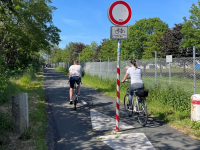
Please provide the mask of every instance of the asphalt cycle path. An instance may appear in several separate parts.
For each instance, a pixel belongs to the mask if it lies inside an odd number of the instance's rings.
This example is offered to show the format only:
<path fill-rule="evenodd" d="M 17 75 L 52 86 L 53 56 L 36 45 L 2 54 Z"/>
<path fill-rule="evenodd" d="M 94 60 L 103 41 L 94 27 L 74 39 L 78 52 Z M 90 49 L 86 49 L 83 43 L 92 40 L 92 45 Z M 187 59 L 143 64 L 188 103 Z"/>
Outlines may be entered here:
<path fill-rule="evenodd" d="M 200 150 L 200 141 L 192 138 L 170 127 L 162 122 L 150 117 L 146 126 L 142 127 L 135 116 L 131 117 L 127 116 L 124 109 L 123 104 L 120 104 L 120 132 L 111 134 L 111 130 L 115 130 L 116 104 L 116 100 L 100 93 L 82 84 L 81 87 L 81 101 L 80 99 L 75 112 L 72 105 L 69 104 L 69 90 L 68 77 L 61 74 L 54 69 L 50 68 L 44 70 L 44 90 L 46 98 L 48 121 L 48 126 L 46 134 L 47 144 L 50 149 L 68 150 L 74 149 L 81 150 L 86 149 L 90 150 L 103 149 L 107 150 L 114 149 L 145 149 L 178 150 L 190 149 L 191 150 Z"/>

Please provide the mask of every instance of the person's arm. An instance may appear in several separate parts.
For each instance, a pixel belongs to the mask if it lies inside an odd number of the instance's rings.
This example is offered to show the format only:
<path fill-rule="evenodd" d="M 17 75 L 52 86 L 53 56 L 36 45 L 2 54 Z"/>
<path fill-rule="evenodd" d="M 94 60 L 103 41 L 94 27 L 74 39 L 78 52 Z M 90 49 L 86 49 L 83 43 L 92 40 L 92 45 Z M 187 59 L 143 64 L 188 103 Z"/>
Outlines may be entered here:
<path fill-rule="evenodd" d="M 126 80 L 129 75 L 130 74 L 126 73 L 123 80 L 121 81 L 124 82 Z"/>

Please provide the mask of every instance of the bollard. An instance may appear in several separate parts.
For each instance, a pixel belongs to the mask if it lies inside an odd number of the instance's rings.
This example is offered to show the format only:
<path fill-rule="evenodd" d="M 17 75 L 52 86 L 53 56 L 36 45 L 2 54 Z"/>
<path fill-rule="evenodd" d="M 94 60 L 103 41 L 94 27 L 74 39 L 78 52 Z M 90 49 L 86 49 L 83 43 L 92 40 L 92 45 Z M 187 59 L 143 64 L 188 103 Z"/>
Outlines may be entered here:
<path fill-rule="evenodd" d="M 18 127 L 14 130 L 19 133 L 23 133 L 25 129 L 29 127 L 29 121 L 28 104 L 28 95 L 27 93 L 24 93 L 20 94 L 12 96 L 12 116 L 13 124 Z"/>
<path fill-rule="evenodd" d="M 191 96 L 191 121 L 200 121 L 200 94 L 195 94 Z"/>

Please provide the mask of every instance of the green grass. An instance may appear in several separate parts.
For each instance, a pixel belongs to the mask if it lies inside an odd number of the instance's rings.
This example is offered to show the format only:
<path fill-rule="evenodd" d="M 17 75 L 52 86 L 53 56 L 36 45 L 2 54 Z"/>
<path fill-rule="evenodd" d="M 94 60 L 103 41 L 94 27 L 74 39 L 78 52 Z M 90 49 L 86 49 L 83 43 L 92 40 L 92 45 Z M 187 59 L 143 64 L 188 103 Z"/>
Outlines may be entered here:
<path fill-rule="evenodd" d="M 68 69 L 65 68 L 55 67 L 56 70 L 63 74 L 68 76 Z"/>
<path fill-rule="evenodd" d="M 8 82 L 8 86 L 3 94 L 6 101 L 11 101 L 11 96 L 15 94 L 24 93 L 28 93 L 29 109 L 29 129 L 26 130 L 19 138 L 21 141 L 26 140 L 30 140 L 32 144 L 30 145 L 29 146 L 34 147 L 39 150 L 45 150 L 48 148 L 47 147 L 44 135 L 46 128 L 46 121 L 47 119 L 45 107 L 45 97 L 43 87 L 43 72 L 39 72 L 35 73 L 30 71 L 25 73 L 20 77 L 14 78 L 11 77 Z M 13 127 L 11 122 L 9 118 L 5 116 L 5 113 L 0 113 L 0 121 L 1 123 L 4 118 L 3 123 L 0 124 L 0 133 L 3 132 L 7 132 L 9 133 L 12 129 Z M 19 147 L 24 148 L 24 145 L 15 145 L 13 146 Z M 2 128 L 2 125 L 8 127 L 6 128 Z M 11 117 L 11 113 L 7 115 Z M 1 106 L 3 103 L 0 104 Z"/>

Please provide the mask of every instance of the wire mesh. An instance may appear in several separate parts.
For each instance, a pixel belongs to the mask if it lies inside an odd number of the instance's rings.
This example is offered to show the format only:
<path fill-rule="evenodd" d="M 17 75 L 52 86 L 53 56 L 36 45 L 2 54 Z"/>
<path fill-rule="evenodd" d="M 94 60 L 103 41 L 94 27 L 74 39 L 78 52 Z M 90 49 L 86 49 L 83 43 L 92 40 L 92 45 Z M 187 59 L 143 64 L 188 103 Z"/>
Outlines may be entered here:
<path fill-rule="evenodd" d="M 200 57 L 196 57 L 195 60 L 195 75 L 194 72 L 193 61 L 193 57 L 187 57 L 183 58 L 174 58 L 172 59 L 172 63 L 167 63 L 165 58 L 157 58 L 157 64 L 155 64 L 155 58 L 153 59 L 149 59 L 137 60 L 137 66 L 142 69 L 143 76 L 142 79 L 146 86 L 162 86 L 164 87 L 170 85 L 170 84 L 177 87 L 178 86 L 185 90 L 184 91 L 189 93 L 192 94 L 194 93 L 194 89 L 196 88 L 196 93 L 200 93 Z M 107 62 L 88 62 L 80 63 L 80 64 L 85 72 L 85 73 L 93 76 L 97 76 L 100 78 L 106 79 L 107 78 L 111 80 L 116 80 L 117 76 L 117 61 L 109 61 L 109 58 Z M 121 71 L 120 80 L 122 80 L 127 70 L 130 66 L 130 61 L 121 61 L 120 69 Z M 52 64 L 52 67 L 56 67 L 58 66 L 62 68 L 69 68 L 74 63 L 70 62 L 61 62 L 57 64 Z M 196 83 L 196 87 L 194 87 L 194 82 Z M 194 75 L 196 78 L 196 80 L 194 80 Z"/>

